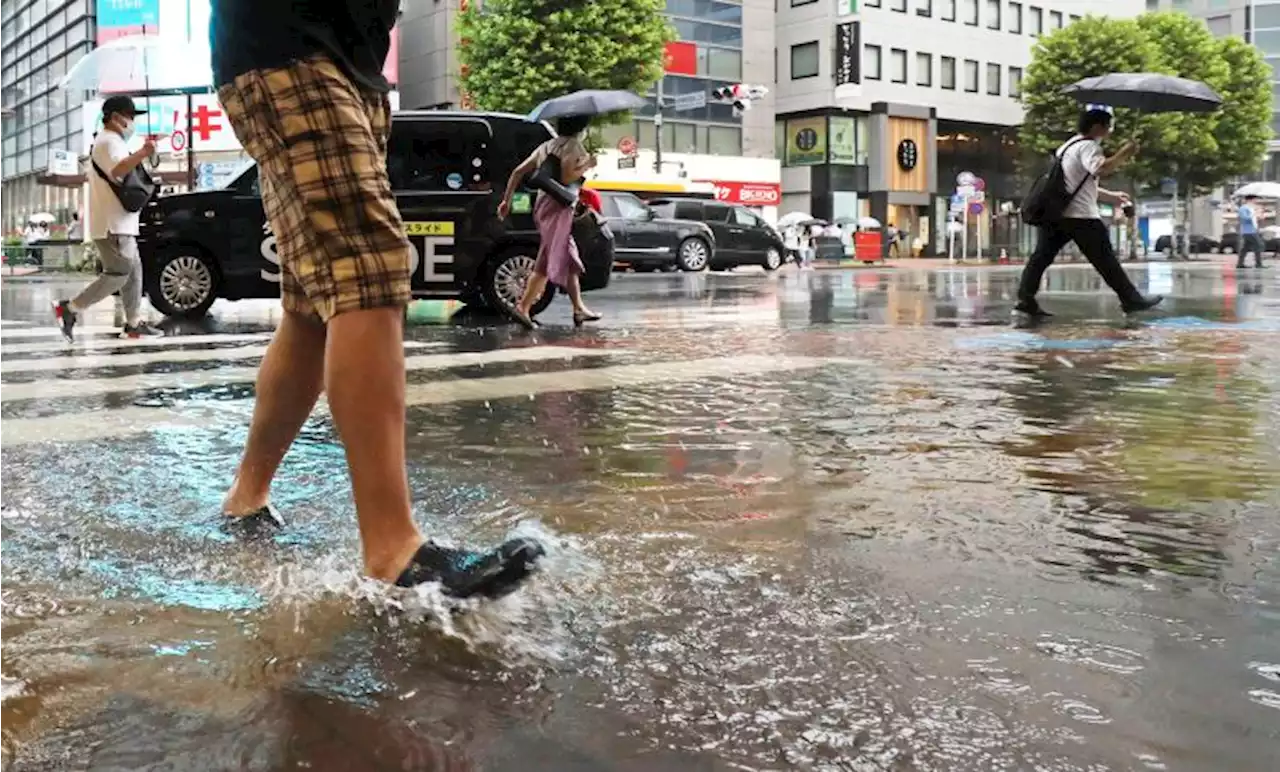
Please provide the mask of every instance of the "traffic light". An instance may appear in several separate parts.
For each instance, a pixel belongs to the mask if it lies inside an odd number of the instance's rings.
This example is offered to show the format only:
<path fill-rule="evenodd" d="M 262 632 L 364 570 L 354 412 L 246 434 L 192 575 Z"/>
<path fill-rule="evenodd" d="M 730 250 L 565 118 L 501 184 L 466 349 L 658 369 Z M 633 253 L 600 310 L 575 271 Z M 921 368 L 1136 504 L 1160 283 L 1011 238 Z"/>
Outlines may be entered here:
<path fill-rule="evenodd" d="M 754 100 L 763 98 L 769 91 L 766 87 L 758 85 L 734 84 L 734 85 L 716 88 L 712 93 L 715 100 L 722 103 L 731 103 L 734 109 L 734 115 L 736 116 L 749 109 Z"/>

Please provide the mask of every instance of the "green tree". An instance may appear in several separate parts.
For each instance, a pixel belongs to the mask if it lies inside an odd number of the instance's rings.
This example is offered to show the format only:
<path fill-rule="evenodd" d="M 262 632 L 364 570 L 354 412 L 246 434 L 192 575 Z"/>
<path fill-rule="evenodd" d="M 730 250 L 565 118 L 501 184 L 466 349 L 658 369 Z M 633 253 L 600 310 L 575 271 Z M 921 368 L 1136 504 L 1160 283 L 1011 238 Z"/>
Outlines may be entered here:
<path fill-rule="evenodd" d="M 1192 182 L 1201 188 L 1208 188 L 1229 177 L 1249 174 L 1257 170 L 1272 135 L 1271 121 L 1273 108 L 1272 71 L 1257 48 L 1238 37 L 1226 37 L 1215 40 L 1218 55 L 1226 65 L 1226 77 L 1216 86 L 1224 100 L 1222 108 L 1215 115 L 1216 120 L 1213 131 L 1217 146 L 1217 154 L 1210 160 L 1204 175 L 1193 174 Z"/>
<path fill-rule="evenodd" d="M 1033 49 L 1032 60 L 1026 70 L 1021 89 L 1021 100 L 1025 108 L 1024 122 L 1020 128 L 1020 144 L 1026 153 L 1033 154 L 1037 164 L 1072 134 L 1081 106 L 1076 100 L 1061 93 L 1062 88 L 1081 79 L 1110 72 L 1142 72 L 1158 71 L 1156 50 L 1135 20 L 1087 16 L 1077 22 L 1040 38 Z M 1117 109 L 1113 139 L 1116 146 L 1129 139 L 1136 139 L 1151 130 L 1151 116 L 1140 116 L 1131 110 Z"/>
<path fill-rule="evenodd" d="M 627 90 L 642 94 L 648 91 L 663 73 L 665 44 L 676 36 L 664 14 L 665 0 L 560 0 L 485 0 L 482 5 L 474 2 L 458 16 L 460 76 L 462 88 L 470 95 L 478 109 L 526 112 L 545 99 L 586 88 Z"/>

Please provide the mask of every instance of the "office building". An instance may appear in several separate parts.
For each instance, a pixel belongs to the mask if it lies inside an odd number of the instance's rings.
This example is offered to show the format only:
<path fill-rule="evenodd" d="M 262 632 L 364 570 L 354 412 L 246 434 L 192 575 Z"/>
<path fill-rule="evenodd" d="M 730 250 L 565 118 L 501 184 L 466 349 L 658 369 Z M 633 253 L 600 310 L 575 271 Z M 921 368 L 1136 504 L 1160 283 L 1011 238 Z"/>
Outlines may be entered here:
<path fill-rule="evenodd" d="M 777 43 L 778 71 L 776 97 L 778 153 L 783 162 L 783 211 L 809 211 L 819 217 L 873 217 L 907 232 L 923 254 L 945 253 L 945 227 L 958 177 L 964 171 L 982 179 L 984 202 L 971 210 L 974 233 L 986 242 L 1016 241 L 1014 217 L 1007 213 L 1020 194 L 1015 166 L 1017 125 L 1021 123 L 1020 83 L 1037 37 L 1069 24 L 1089 13 L 1131 17 L 1143 11 L 1143 0 L 861 0 L 779 0 Z"/>

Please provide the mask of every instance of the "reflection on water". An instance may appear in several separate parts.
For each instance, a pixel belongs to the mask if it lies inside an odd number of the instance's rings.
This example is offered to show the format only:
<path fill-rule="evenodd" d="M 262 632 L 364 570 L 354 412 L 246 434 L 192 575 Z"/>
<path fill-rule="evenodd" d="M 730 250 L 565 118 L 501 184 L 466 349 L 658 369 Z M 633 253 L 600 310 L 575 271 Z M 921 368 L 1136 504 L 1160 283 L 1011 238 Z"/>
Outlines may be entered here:
<path fill-rule="evenodd" d="M 1138 284 L 1173 295 L 1161 315 L 1127 322 L 1087 268 L 1051 271 L 1044 302 L 1056 319 L 1026 330 L 1008 327 L 1016 271 L 956 269 L 762 275 L 627 277 L 593 300 L 609 321 L 590 333 L 549 322 L 537 341 L 615 351 L 638 363 L 759 355 L 822 358 L 819 368 L 438 404 L 410 410 L 409 459 L 417 516 L 438 539 L 484 542 L 518 530 L 552 545 L 545 569 L 526 590 L 495 603 L 455 604 L 429 589 L 399 592 L 362 580 L 343 455 L 328 419 L 314 419 L 284 464 L 275 492 L 291 526 L 274 544 L 243 546 L 216 530 L 216 509 L 242 443 L 249 384 L 149 389 L 84 398 L 6 400 L 4 418 L 30 418 L 143 406 L 222 406 L 225 421 L 120 439 L 18 446 L 4 451 L 4 756 L 11 770 L 262 769 L 545 770 L 604 769 L 1266 770 L 1280 768 L 1280 304 L 1280 281 L 1211 267 L 1159 267 L 1137 273 Z M 497 330 L 415 328 L 421 340 L 481 351 L 518 341 Z M 440 378 L 481 378 L 608 366 L 567 361 L 441 372 Z M 118 378 L 146 371 L 127 366 L 75 376 Z"/>

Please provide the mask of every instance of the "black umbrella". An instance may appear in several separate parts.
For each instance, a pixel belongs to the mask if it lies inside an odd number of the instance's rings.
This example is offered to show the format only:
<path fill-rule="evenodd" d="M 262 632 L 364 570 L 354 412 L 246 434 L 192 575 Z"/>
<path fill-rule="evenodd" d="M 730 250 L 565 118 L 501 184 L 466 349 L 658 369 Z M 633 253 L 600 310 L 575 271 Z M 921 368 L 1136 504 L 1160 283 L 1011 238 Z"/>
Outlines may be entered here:
<path fill-rule="evenodd" d="M 534 122 L 569 116 L 593 116 L 613 112 L 637 109 L 647 104 L 645 99 L 631 92 L 619 90 L 582 90 L 544 101 L 528 114 L 527 120 Z"/>
<path fill-rule="evenodd" d="M 1105 75 L 1083 79 L 1062 89 L 1062 93 L 1067 94 L 1082 102 L 1103 104 L 1113 107 L 1122 107 L 1150 113 L 1165 112 L 1212 112 L 1221 105 L 1222 99 L 1212 88 L 1202 82 L 1156 73 L 1111 73 Z"/>

